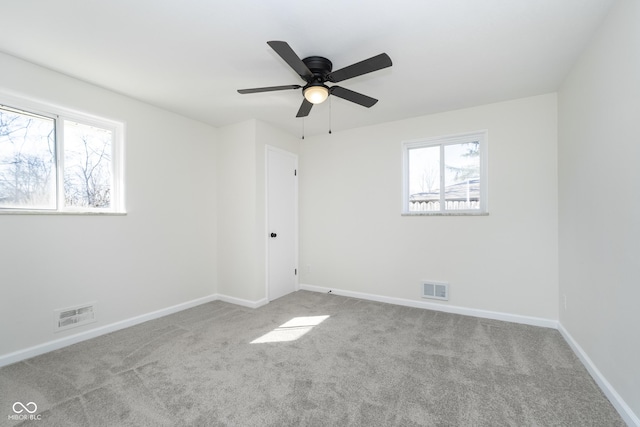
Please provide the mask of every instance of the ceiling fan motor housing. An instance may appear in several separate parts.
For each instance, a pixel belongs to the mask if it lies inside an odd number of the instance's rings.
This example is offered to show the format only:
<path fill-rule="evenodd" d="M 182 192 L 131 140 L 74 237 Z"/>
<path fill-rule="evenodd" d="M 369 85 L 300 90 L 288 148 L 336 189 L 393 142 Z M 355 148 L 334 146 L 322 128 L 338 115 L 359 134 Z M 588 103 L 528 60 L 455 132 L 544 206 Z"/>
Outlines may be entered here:
<path fill-rule="evenodd" d="M 324 83 L 327 79 L 328 74 L 330 74 L 332 70 L 332 62 L 326 58 L 318 56 L 310 56 L 302 60 L 303 62 L 314 75 L 306 81 L 310 84 L 315 83 Z"/>

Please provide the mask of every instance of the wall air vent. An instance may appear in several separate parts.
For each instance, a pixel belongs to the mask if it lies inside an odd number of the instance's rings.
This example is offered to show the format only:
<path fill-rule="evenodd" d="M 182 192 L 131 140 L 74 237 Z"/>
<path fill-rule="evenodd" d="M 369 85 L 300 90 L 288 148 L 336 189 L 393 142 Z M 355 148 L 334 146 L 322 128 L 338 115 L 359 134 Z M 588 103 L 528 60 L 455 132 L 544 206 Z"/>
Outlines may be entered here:
<path fill-rule="evenodd" d="M 448 283 L 436 282 L 422 282 L 422 297 L 425 298 L 435 299 L 442 300 L 449 300 L 449 287 Z"/>
<path fill-rule="evenodd" d="M 95 303 L 88 303 L 83 305 L 62 309 L 54 310 L 55 316 L 55 321 L 54 330 L 59 331 L 68 329 L 86 324 L 91 323 L 96 321 Z"/>

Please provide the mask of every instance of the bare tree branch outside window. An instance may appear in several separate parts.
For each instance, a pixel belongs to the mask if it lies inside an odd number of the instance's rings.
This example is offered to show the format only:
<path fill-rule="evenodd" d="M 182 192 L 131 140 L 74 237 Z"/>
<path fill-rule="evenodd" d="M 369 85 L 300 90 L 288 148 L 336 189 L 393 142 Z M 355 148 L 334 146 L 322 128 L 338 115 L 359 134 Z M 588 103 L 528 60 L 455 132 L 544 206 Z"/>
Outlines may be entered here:
<path fill-rule="evenodd" d="M 0 207 L 17 208 L 37 208 L 54 209 L 56 204 L 55 191 L 56 170 L 55 165 L 55 125 L 53 119 L 0 106 Z"/>
<path fill-rule="evenodd" d="M 111 203 L 111 184 L 112 180 L 111 163 L 111 148 L 113 135 L 111 131 L 65 120 L 64 179 L 65 205 L 75 207 L 109 208 Z"/>
<path fill-rule="evenodd" d="M 471 142 L 452 146 L 455 150 L 452 157 L 456 164 L 446 164 L 445 166 L 449 172 L 454 174 L 453 180 L 459 182 L 479 178 L 479 142 Z"/>

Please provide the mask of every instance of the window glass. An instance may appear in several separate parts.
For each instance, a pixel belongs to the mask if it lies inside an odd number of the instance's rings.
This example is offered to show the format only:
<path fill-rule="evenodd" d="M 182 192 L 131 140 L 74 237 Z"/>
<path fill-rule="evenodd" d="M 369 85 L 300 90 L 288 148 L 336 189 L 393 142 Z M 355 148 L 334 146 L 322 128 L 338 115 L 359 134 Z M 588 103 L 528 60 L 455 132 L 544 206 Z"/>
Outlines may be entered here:
<path fill-rule="evenodd" d="M 480 171 L 479 142 L 468 142 L 470 143 L 452 144 L 444 146 L 444 154 L 445 164 L 444 171 L 445 202 L 447 210 L 476 210 L 480 208 Z"/>
<path fill-rule="evenodd" d="M 71 207 L 109 208 L 111 204 L 112 175 L 111 166 L 113 131 L 70 121 L 64 121 L 64 183 L 65 205 Z"/>
<path fill-rule="evenodd" d="M 54 119 L 6 107 L 0 107 L 0 208 L 37 209 L 56 209 L 56 179 L 55 124 Z"/>
<path fill-rule="evenodd" d="M 412 210 L 421 210 L 432 211 L 440 209 L 440 148 L 437 146 L 421 147 L 414 148 L 409 151 L 409 187 L 410 201 Z"/>

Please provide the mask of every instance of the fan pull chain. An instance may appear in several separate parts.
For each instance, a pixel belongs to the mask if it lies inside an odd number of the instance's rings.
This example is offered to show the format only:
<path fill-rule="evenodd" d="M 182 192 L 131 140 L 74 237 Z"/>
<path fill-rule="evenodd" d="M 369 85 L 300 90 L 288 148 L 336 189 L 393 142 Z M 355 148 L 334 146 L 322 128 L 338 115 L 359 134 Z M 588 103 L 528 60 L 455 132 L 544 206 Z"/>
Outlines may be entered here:
<path fill-rule="evenodd" d="M 329 134 L 332 134 L 332 129 L 331 131 L 332 125 L 332 106 L 331 97 L 329 97 Z"/>
<path fill-rule="evenodd" d="M 304 124 L 305 122 L 304 116 L 302 119 L 302 134 L 301 139 L 304 140 L 305 138 L 304 134 L 305 132 Z"/>

